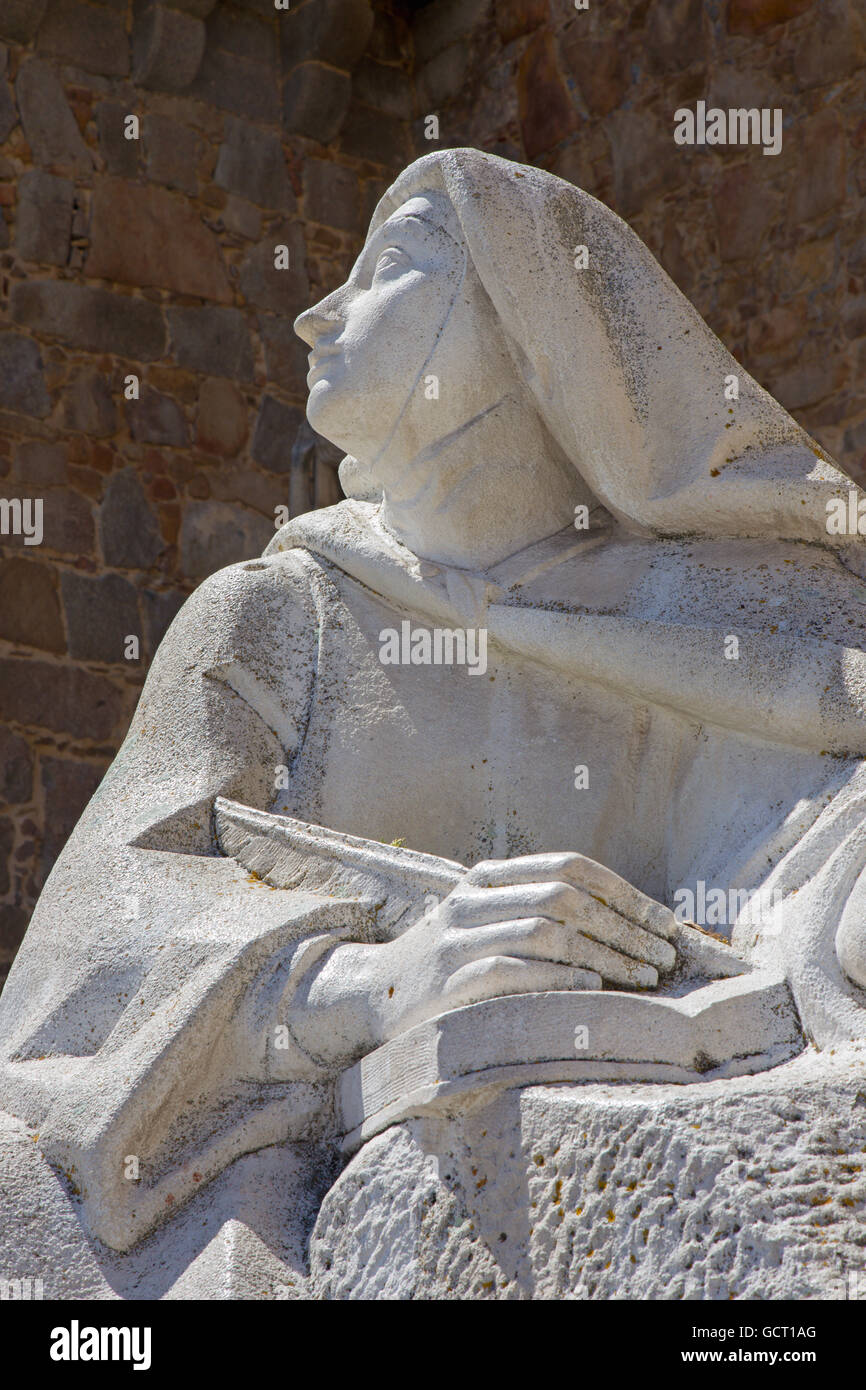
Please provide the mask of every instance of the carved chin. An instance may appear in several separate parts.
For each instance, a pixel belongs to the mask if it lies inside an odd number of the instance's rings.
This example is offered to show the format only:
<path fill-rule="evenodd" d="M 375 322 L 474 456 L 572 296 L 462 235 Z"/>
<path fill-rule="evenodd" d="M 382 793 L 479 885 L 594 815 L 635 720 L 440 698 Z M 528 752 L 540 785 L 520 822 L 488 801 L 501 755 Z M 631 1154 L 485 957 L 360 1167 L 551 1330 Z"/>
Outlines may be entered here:
<path fill-rule="evenodd" d="M 350 448 L 345 439 L 348 423 L 345 418 L 346 412 L 340 408 L 338 396 L 333 384 L 325 376 L 314 383 L 309 393 L 306 409 L 307 419 L 315 430 L 340 448 Z"/>

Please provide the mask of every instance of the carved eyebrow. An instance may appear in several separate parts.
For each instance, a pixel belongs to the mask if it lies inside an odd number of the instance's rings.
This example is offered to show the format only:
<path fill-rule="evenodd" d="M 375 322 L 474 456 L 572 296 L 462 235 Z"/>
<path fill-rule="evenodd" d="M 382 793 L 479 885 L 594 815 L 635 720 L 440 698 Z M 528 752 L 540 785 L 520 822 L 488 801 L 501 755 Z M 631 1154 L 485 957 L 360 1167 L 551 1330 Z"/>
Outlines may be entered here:
<path fill-rule="evenodd" d="M 410 213 L 395 215 L 380 225 L 370 238 L 365 249 L 365 253 L 387 238 L 390 231 L 415 233 L 419 235 L 426 231 L 438 231 L 445 235 L 455 246 L 460 246 L 446 229 L 433 219 L 422 215 Z"/>

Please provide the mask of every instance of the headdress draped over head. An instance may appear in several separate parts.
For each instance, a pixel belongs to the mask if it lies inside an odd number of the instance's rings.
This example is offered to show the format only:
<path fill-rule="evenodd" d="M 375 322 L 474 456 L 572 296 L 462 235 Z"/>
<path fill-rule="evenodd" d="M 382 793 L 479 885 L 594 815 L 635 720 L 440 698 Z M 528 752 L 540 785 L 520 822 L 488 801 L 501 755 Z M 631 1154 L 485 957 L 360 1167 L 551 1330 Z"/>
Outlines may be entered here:
<path fill-rule="evenodd" d="M 505 329 L 517 365 L 549 429 L 600 501 L 621 521 L 659 535 L 753 535 L 846 547 L 848 539 L 828 536 L 826 501 L 849 491 L 851 481 L 833 466 L 785 410 L 739 365 L 629 227 L 615 213 L 588 194 L 549 173 L 470 149 L 447 149 L 422 157 L 405 170 L 379 202 L 370 225 L 371 233 L 408 199 L 424 191 L 444 190 L 455 210 L 471 259 Z M 725 398 L 726 377 L 738 377 L 738 400 Z M 353 495 L 353 470 L 345 469 L 344 486 Z M 587 248 L 588 265 L 577 268 L 579 247 Z"/>

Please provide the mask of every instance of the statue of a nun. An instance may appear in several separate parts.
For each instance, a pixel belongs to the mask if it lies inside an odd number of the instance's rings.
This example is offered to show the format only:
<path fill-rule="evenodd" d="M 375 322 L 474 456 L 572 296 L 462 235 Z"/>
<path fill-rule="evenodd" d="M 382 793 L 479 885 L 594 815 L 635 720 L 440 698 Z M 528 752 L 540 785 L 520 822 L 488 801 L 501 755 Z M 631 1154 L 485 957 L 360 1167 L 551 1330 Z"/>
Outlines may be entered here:
<path fill-rule="evenodd" d="M 216 572 L 187 601 L 157 653 L 126 741 L 51 873 L 0 1002 L 0 1105 L 33 1129 L 46 1156 L 76 1178 L 91 1232 L 115 1249 L 128 1249 L 241 1155 L 334 1132 L 333 1082 L 348 1065 L 418 1022 L 463 1005 L 521 992 L 608 989 L 653 991 L 673 965 L 677 894 L 770 895 L 769 924 L 709 921 L 744 959 L 781 961 L 810 1047 L 866 1038 L 866 556 L 860 536 L 828 531 L 828 519 L 854 486 L 732 358 L 632 231 L 600 202 L 548 173 L 461 148 L 418 159 L 383 196 L 349 280 L 296 321 L 310 352 L 308 419 L 347 454 L 340 472 L 347 500 L 288 522 L 259 559 Z M 455 888 L 393 936 L 352 895 L 275 888 L 218 849 L 213 810 L 219 797 L 347 835 L 444 857 L 470 867 Z"/>

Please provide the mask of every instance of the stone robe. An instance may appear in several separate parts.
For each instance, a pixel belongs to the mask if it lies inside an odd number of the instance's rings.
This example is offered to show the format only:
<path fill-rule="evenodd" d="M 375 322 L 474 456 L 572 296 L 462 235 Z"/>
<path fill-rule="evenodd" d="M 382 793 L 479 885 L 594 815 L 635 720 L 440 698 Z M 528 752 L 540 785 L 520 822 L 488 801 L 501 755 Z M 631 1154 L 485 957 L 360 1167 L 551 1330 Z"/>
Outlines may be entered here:
<path fill-rule="evenodd" d="M 272 1044 L 295 988 L 320 955 L 342 939 L 373 940 L 369 917 L 355 903 L 272 889 L 218 854 L 212 832 L 212 803 L 218 794 L 348 832 L 472 862 L 548 849 L 575 849 L 598 859 L 661 901 L 695 880 L 753 891 L 770 883 L 785 895 L 781 918 L 765 942 L 752 928 L 738 943 L 745 953 L 782 950 L 808 1034 L 822 1044 L 866 1033 L 864 998 L 839 970 L 832 942 L 847 901 L 858 898 L 863 861 L 861 717 L 852 695 L 853 632 L 863 642 L 861 585 L 833 555 L 791 542 L 654 543 L 624 535 L 603 520 L 588 534 L 561 534 L 479 576 L 422 564 L 380 528 L 373 504 L 347 502 L 288 524 L 262 559 L 230 567 L 207 580 L 185 605 L 156 657 L 128 738 L 51 875 L 0 1004 L 4 1051 L 0 1103 L 38 1132 L 40 1147 L 80 1188 L 93 1232 L 114 1248 L 126 1249 L 240 1154 L 275 1143 L 337 1138 L 331 1071 L 296 1044 Z M 488 670 L 474 676 L 466 666 L 381 664 L 381 634 L 408 618 L 415 627 L 487 627 Z M 742 634 L 739 661 L 717 660 L 731 627 Z M 809 605 L 790 583 L 791 566 L 809 567 Z M 129 1182 L 124 1164 L 137 1155 L 142 1178 Z M 589 787 L 575 789 L 575 766 L 588 767 Z"/>

